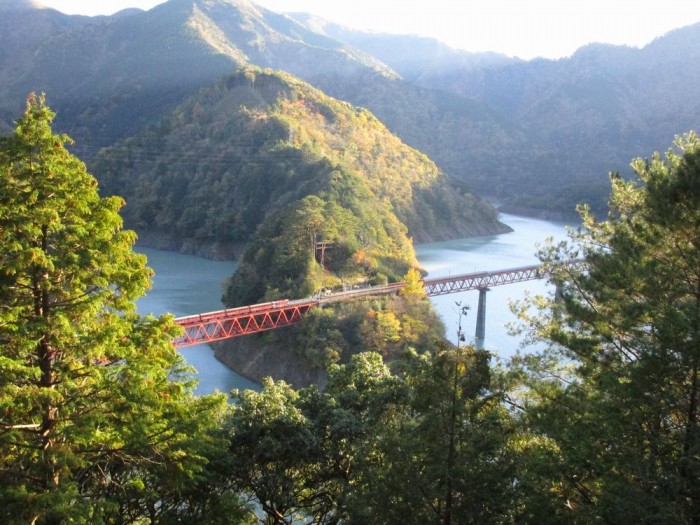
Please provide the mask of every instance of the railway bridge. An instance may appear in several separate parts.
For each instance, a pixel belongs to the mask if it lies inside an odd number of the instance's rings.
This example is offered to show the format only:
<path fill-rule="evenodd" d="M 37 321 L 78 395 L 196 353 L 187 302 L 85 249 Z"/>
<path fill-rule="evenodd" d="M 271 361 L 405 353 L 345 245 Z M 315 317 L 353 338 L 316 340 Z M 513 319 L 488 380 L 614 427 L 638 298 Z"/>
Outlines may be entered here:
<path fill-rule="evenodd" d="M 314 307 L 334 302 L 351 300 L 362 297 L 398 294 L 405 284 L 401 282 L 331 293 L 317 297 L 295 300 L 281 300 L 181 317 L 174 320 L 185 329 L 185 333 L 174 341 L 175 347 L 180 348 L 271 330 L 299 323 L 307 312 Z M 477 314 L 476 337 L 477 344 L 483 342 L 485 334 L 485 317 L 486 293 L 491 287 L 544 278 L 545 276 L 540 265 L 533 265 L 495 271 L 486 271 L 443 277 L 423 279 L 423 286 L 428 296 L 435 296 L 474 290 L 480 291 Z"/>

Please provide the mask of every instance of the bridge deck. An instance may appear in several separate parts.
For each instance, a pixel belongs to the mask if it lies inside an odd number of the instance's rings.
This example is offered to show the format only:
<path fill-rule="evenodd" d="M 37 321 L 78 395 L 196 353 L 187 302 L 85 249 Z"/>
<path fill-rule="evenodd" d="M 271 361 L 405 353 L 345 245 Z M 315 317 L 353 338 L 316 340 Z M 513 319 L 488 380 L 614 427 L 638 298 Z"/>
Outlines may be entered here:
<path fill-rule="evenodd" d="M 345 301 L 367 296 L 386 295 L 397 294 L 405 286 L 402 282 L 338 292 L 316 298 L 296 300 L 282 300 L 242 307 L 221 310 L 178 318 L 174 321 L 184 327 L 186 333 L 174 341 L 175 347 L 186 347 L 274 329 L 298 323 L 309 310 L 315 306 L 340 301 Z M 492 287 L 542 278 L 541 267 L 537 265 L 488 272 L 478 272 L 423 280 L 425 290 L 428 296 L 434 296 Z"/>

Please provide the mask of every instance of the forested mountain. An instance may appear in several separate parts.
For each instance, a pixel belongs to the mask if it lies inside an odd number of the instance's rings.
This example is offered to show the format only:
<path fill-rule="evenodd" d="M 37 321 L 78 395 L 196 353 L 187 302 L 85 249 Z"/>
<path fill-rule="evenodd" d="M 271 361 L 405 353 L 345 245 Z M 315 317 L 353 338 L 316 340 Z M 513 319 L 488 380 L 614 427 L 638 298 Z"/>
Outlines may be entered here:
<path fill-rule="evenodd" d="M 627 172 L 628 159 L 665 147 L 675 135 L 696 127 L 700 114 L 700 84 L 697 80 L 700 26 L 692 26 L 669 33 L 641 49 L 593 44 L 564 59 L 523 61 L 494 54 L 457 52 L 435 41 L 418 37 L 365 34 L 304 15 L 284 16 L 262 8 L 247 0 L 171 0 L 148 11 L 131 10 L 111 17 L 71 17 L 23 0 L 4 0 L 0 36 L 0 120 L 8 127 L 29 91 L 45 91 L 58 114 L 57 123 L 83 145 L 77 153 L 89 160 L 100 148 L 132 135 L 158 120 L 201 87 L 245 64 L 289 71 L 332 96 L 369 109 L 407 144 L 427 154 L 453 179 L 481 194 L 496 196 L 509 204 L 549 211 L 572 210 L 574 203 L 587 199 L 602 203 L 607 192 L 607 173 L 611 168 Z"/>
<path fill-rule="evenodd" d="M 52 131 L 53 114 L 41 96 L 31 96 L 13 134 L 0 140 L 0 523 L 202 524 L 305 523 L 499 524 L 510 523 L 696 523 L 700 517 L 699 337 L 700 141 L 694 132 L 678 139 L 668 155 L 632 161 L 636 180 L 613 177 L 610 213 L 604 222 L 583 210 L 583 228 L 571 231 L 571 243 L 546 244 L 539 257 L 561 294 L 533 297 L 516 307 L 538 351 L 516 355 L 505 369 L 490 367 L 490 351 L 440 342 L 439 322 L 425 297 L 416 270 L 410 270 L 400 296 L 312 309 L 293 331 L 256 341 L 276 345 L 277 352 L 256 352 L 254 361 L 277 365 L 298 348 L 308 365 L 326 366 L 322 384 L 297 389 L 267 377 L 258 390 L 232 391 L 232 403 L 221 393 L 195 397 L 190 373 L 172 343 L 178 332 L 172 316 L 138 316 L 135 301 L 147 291 L 152 277 L 144 256 L 133 251 L 134 232 L 121 230 L 121 198 L 99 197 L 97 182 L 65 147 L 70 138 Z M 274 103 L 267 113 L 252 108 L 250 126 L 272 140 L 287 114 L 314 117 L 337 104 L 284 75 L 250 69 L 221 83 L 239 97 Z M 331 212 L 321 223 L 288 215 L 294 225 L 323 227 L 343 217 L 342 206 L 387 185 L 382 179 L 365 184 L 340 162 L 323 190 L 308 198 L 328 203 L 293 209 L 310 220 L 321 209 Z M 367 112 L 346 106 L 346 111 L 323 112 L 322 130 L 351 118 L 371 120 Z M 389 208 L 367 201 L 368 219 L 390 220 Z M 332 134 L 318 135 L 319 152 L 332 142 Z M 562 265 L 560 261 L 583 257 L 580 265 Z"/>
<path fill-rule="evenodd" d="M 249 68 L 223 78 L 176 108 L 165 120 L 128 140 L 102 152 L 93 164 L 100 176 L 104 192 L 122 194 L 129 204 L 123 209 L 127 225 L 145 234 L 156 234 L 183 249 L 183 242 L 199 248 L 203 245 L 240 245 L 253 241 L 253 252 L 277 239 L 282 245 L 300 242 L 306 259 L 308 231 L 300 241 L 294 231 L 314 229 L 320 239 L 336 245 L 326 256 L 340 268 L 361 251 L 367 264 L 397 279 L 414 263 L 413 251 L 405 232 L 419 240 L 485 234 L 504 230 L 490 204 L 470 194 L 453 190 L 433 162 L 392 135 L 370 112 L 329 97 L 289 74 Z M 296 215 L 306 213 L 320 214 L 316 225 L 297 224 Z M 278 263 L 285 275 L 295 275 L 291 258 L 287 265 Z M 264 292 L 247 298 L 242 302 L 260 299 Z M 308 248 L 313 253 L 314 235 Z M 313 207 L 308 197 L 316 196 Z"/>
<path fill-rule="evenodd" d="M 171 0 L 146 12 L 130 11 L 128 15 L 96 18 L 92 23 L 85 23 L 85 17 L 69 17 L 52 10 L 32 8 L 22 2 L 9 4 L 4 14 L 14 25 L 0 36 L 4 50 L 7 37 L 11 42 L 25 40 L 19 50 L 6 56 L 6 62 L 0 62 L 3 102 L 0 114 L 14 118 L 29 90 L 46 92 L 59 115 L 59 122 L 78 139 L 96 134 L 106 143 L 128 136 L 161 117 L 177 103 L 204 85 L 244 64 L 253 64 L 285 70 L 302 77 L 331 69 L 348 74 L 356 69 L 368 69 L 395 76 L 385 65 L 363 53 L 351 51 L 340 43 L 310 32 L 289 18 L 270 12 L 246 0 Z M 55 29 L 41 32 L 38 39 L 36 29 L 46 18 L 54 21 Z M 20 50 L 28 59 L 18 60 Z"/>
<path fill-rule="evenodd" d="M 429 89 L 438 88 L 449 91 L 450 84 L 449 79 L 462 77 L 466 73 L 508 65 L 521 61 L 495 52 L 471 52 L 454 49 L 436 39 L 428 37 L 359 31 L 307 13 L 286 13 L 291 17 L 301 23 L 310 30 L 316 32 L 365 52 L 379 59 L 399 74 L 402 79 Z"/>
<path fill-rule="evenodd" d="M 458 176 L 490 193 L 518 196 L 521 204 L 574 202 L 598 175 L 592 171 L 648 140 L 658 150 L 671 143 L 657 136 L 698 123 L 698 26 L 676 31 L 640 50 L 591 45 L 565 60 L 506 63 L 471 69 L 460 82 L 428 91 L 361 53 L 245 2 L 172 0 L 149 12 L 130 11 L 104 18 L 67 17 L 26 0 L 0 0 L 1 130 L 9 128 L 26 88 L 55 89 L 71 133 L 88 146 L 90 168 L 72 153 L 69 136 L 53 132 L 54 116 L 43 95 L 30 95 L 11 135 L 0 137 L 0 523 L 52 523 L 315 523 L 489 524 L 700 523 L 700 140 L 695 132 L 679 137 L 666 154 L 633 159 L 631 180 L 615 175 L 605 221 L 584 208 L 568 242 L 545 242 L 538 255 L 558 294 L 530 297 L 515 306 L 532 347 L 493 369 L 490 351 L 444 341 L 444 328 L 423 292 L 409 237 L 482 233 L 482 226 L 499 227 L 492 206 L 449 185 Z M 263 377 L 290 363 L 307 371 L 295 387 L 265 378 L 261 392 L 248 390 L 195 398 L 189 370 L 171 343 L 179 332 L 171 316 L 138 315 L 135 301 L 147 291 L 152 277 L 144 256 L 133 251 L 136 233 L 123 229 L 121 212 L 141 232 L 195 244 L 245 244 L 247 249 L 225 291 L 226 305 L 300 296 L 333 286 L 404 279 L 400 295 L 315 307 L 293 328 L 233 339 L 229 363 L 244 359 L 247 372 Z M 314 81 L 248 63 L 283 58 Z M 468 307 L 459 305 L 458 340 Z M 348 101 L 368 101 L 372 112 Z M 423 153 L 410 145 L 424 140 Z"/>
<path fill-rule="evenodd" d="M 628 172 L 628 158 L 661 149 L 677 135 L 699 126 L 700 117 L 700 24 L 672 31 L 640 49 L 592 43 L 580 49 L 571 57 L 558 60 L 537 59 L 525 61 L 491 53 L 469 53 L 456 50 L 427 38 L 369 33 L 355 30 L 302 14 L 293 14 L 295 18 L 310 28 L 379 57 L 405 79 L 422 88 L 457 95 L 456 99 L 468 99 L 474 106 L 490 108 L 492 122 L 501 122 L 500 127 L 479 126 L 485 139 L 482 145 L 474 132 L 463 132 L 458 138 L 452 129 L 445 129 L 443 114 L 433 122 L 430 136 L 414 133 L 419 127 L 397 116 L 384 100 L 358 94 L 352 100 L 368 107 L 406 140 L 431 156 L 439 165 L 480 191 L 499 196 L 525 207 L 539 209 L 569 209 L 582 200 L 590 200 L 603 206 L 608 191 L 607 172 L 612 169 Z M 459 146 L 466 143 L 473 146 L 466 151 Z M 450 118 L 458 118 L 458 112 L 450 112 Z M 489 151 L 499 159 L 487 159 Z M 474 123 L 474 119 L 465 116 L 464 121 Z M 457 109 L 461 104 L 449 101 Z"/>

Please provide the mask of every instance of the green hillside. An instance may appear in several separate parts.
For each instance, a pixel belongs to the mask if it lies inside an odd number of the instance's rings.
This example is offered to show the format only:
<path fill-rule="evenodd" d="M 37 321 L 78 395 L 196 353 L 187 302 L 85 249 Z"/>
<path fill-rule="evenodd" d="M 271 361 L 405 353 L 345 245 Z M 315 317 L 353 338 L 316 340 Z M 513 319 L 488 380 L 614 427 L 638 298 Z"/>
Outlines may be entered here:
<path fill-rule="evenodd" d="M 104 193 L 124 195 L 128 203 L 123 212 L 127 224 L 145 237 L 170 243 L 173 248 L 250 245 L 238 271 L 245 276 L 246 288 L 230 291 L 229 302 L 235 305 L 261 299 L 270 289 L 297 294 L 311 293 L 317 285 L 335 284 L 339 275 L 350 282 L 371 279 L 399 279 L 409 267 L 416 265 L 410 236 L 420 240 L 502 231 L 507 228 L 497 221 L 497 213 L 487 202 L 450 188 L 445 177 L 428 157 L 402 143 L 368 111 L 333 99 L 287 73 L 248 68 L 222 79 L 184 103 L 159 125 L 101 153 L 91 168 L 99 175 Z"/>

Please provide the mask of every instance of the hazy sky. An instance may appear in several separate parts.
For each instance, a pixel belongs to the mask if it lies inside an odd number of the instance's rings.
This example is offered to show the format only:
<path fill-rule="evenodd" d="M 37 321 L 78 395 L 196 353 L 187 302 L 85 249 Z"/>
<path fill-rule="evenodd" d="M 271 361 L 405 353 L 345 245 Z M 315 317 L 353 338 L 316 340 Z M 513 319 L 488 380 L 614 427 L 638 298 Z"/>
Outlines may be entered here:
<path fill-rule="evenodd" d="M 453 47 L 470 51 L 494 51 L 527 59 L 535 57 L 557 58 L 570 55 L 580 46 L 593 42 L 641 46 L 673 29 L 700 22 L 700 1 L 696 0 L 259 0 L 255 3 L 278 12 L 303 11 L 355 28 L 384 32 L 414 34 L 435 37 Z M 110 14 L 127 7 L 140 7 L 146 10 L 164 0 L 39 0 L 43 4 L 69 14 Z"/>

